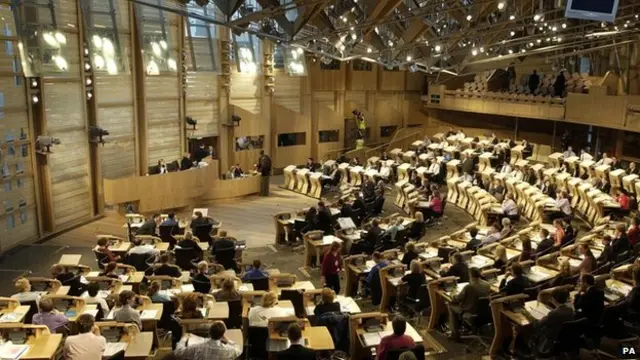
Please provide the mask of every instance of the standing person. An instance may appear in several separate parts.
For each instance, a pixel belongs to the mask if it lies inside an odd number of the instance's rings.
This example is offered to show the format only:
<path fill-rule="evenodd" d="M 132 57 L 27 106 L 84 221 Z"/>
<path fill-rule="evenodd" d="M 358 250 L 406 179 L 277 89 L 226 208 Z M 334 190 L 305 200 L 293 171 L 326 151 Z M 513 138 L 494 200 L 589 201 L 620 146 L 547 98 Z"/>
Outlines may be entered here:
<path fill-rule="evenodd" d="M 536 70 L 533 70 L 533 73 L 530 75 L 528 84 L 529 86 L 530 93 L 532 93 L 532 94 L 536 91 L 538 87 L 540 82 L 540 78 Z"/>
<path fill-rule="evenodd" d="M 260 150 L 260 157 L 258 161 L 257 167 L 259 172 L 261 176 L 260 187 L 260 196 L 269 196 L 269 188 L 271 168 L 272 165 L 270 157 L 264 153 L 264 150 Z"/>
<path fill-rule="evenodd" d="M 342 262 L 340 254 L 341 244 L 334 240 L 326 254 L 324 255 L 321 267 L 321 274 L 323 282 L 327 288 L 332 289 L 337 295 L 340 291 L 340 279 L 339 274 L 341 270 Z"/>
<path fill-rule="evenodd" d="M 516 74 L 515 63 L 513 62 L 511 62 L 508 67 L 507 70 L 509 82 L 509 86 L 514 85 L 515 85 L 516 79 Z"/>
<path fill-rule="evenodd" d="M 564 93 L 566 85 L 566 80 L 564 76 L 564 71 L 561 71 L 557 77 L 555 82 L 554 84 L 555 96 L 562 97 L 564 97 Z"/>

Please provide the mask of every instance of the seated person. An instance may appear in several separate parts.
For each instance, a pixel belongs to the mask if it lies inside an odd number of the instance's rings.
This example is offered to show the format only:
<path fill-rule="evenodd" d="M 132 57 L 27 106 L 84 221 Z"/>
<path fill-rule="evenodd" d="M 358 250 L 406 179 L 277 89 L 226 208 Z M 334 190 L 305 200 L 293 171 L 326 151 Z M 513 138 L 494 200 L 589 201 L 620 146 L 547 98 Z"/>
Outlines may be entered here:
<path fill-rule="evenodd" d="M 578 316 L 588 318 L 592 324 L 598 324 L 604 311 L 604 307 L 605 295 L 602 289 L 595 285 L 595 279 L 593 275 L 582 273 L 578 286 L 578 291 L 574 298 L 574 308 Z"/>
<path fill-rule="evenodd" d="M 518 218 L 518 208 L 516 203 L 513 198 L 513 194 L 511 193 L 507 193 L 503 202 L 502 203 L 501 207 L 505 216 L 509 218 L 514 220 Z"/>
<path fill-rule="evenodd" d="M 211 218 L 203 216 L 202 212 L 198 211 L 197 210 L 194 214 L 195 216 L 192 220 L 190 224 L 191 229 L 194 230 L 197 226 L 206 225 L 212 223 L 214 223 Z"/>
<path fill-rule="evenodd" d="M 460 293 L 454 296 L 449 306 L 449 319 L 450 327 L 452 332 L 451 337 L 455 339 L 459 339 L 459 325 L 461 317 L 477 315 L 478 311 L 477 305 L 480 298 L 488 297 L 490 290 L 490 285 L 481 278 L 481 274 L 479 269 L 473 267 L 469 269 L 469 284 L 464 287 Z"/>
<path fill-rule="evenodd" d="M 502 239 L 501 231 L 500 231 L 497 223 L 493 223 L 495 224 L 492 224 L 487 232 L 487 234 L 481 242 L 480 247 L 490 244 L 494 243 Z"/>
<path fill-rule="evenodd" d="M 478 229 L 474 226 L 473 226 L 469 229 L 470 239 L 467 243 L 465 250 L 471 250 L 476 251 L 481 244 L 482 242 L 481 240 L 477 238 L 478 233 Z"/>
<path fill-rule="evenodd" d="M 376 352 L 377 354 L 376 360 L 386 360 L 388 352 L 395 349 L 403 349 L 415 347 L 415 341 L 409 336 L 405 334 L 406 328 L 406 321 L 402 316 L 398 315 L 393 319 L 392 323 L 393 333 L 382 338 Z"/>
<path fill-rule="evenodd" d="M 463 257 L 460 253 L 456 252 L 451 257 L 451 261 L 452 265 L 445 271 L 441 271 L 441 277 L 449 277 L 454 276 L 459 278 L 458 282 L 469 282 L 469 272 L 468 265 L 464 261 Z"/>
<path fill-rule="evenodd" d="M 153 271 L 154 275 L 159 276 L 170 276 L 176 278 L 180 278 L 182 275 L 180 268 L 175 265 L 170 264 L 171 256 L 169 253 L 165 253 L 160 256 L 160 265 L 155 267 Z"/>
<path fill-rule="evenodd" d="M 541 228 L 540 232 L 540 236 L 542 240 L 539 243 L 536 249 L 536 254 L 539 255 L 543 253 L 547 250 L 552 248 L 554 245 L 554 240 L 550 235 L 549 231 L 547 229 Z"/>
<path fill-rule="evenodd" d="M 206 341 L 192 345 L 188 344 L 189 340 L 187 340 L 186 346 L 180 348 L 175 351 L 175 356 L 181 359 L 205 359 L 232 360 L 239 358 L 242 353 L 242 344 L 237 345 L 225 337 L 226 327 L 223 321 L 214 321 L 209 328 L 209 337 Z"/>
<path fill-rule="evenodd" d="M 316 354 L 314 350 L 305 347 L 303 344 L 302 330 L 296 322 L 289 325 L 287 332 L 287 337 L 290 344 L 289 348 L 278 352 L 275 357 L 276 360 L 316 360 Z"/>
<path fill-rule="evenodd" d="M 202 319 L 203 317 L 202 313 L 198 308 L 198 301 L 199 297 L 198 294 L 190 293 L 185 295 L 182 299 L 182 303 L 180 309 L 176 312 L 176 316 L 181 319 Z"/>
<path fill-rule="evenodd" d="M 170 296 L 166 293 L 165 292 L 161 292 L 161 283 L 158 281 L 152 281 L 147 291 L 147 295 L 153 303 L 159 303 L 168 302 L 172 301 Z"/>
<path fill-rule="evenodd" d="M 559 247 L 561 246 L 565 236 L 565 231 L 562 220 L 561 219 L 557 219 L 553 221 L 553 225 L 555 230 L 553 238 L 554 238 L 554 247 Z"/>
<path fill-rule="evenodd" d="M 415 220 L 411 225 L 408 235 L 408 238 L 415 240 L 420 240 L 424 236 L 425 232 L 425 225 L 424 216 L 422 212 L 418 211 L 414 214 Z"/>
<path fill-rule="evenodd" d="M 565 260 L 560 261 L 559 266 L 558 264 L 559 269 L 559 273 L 556 277 L 552 279 L 550 283 L 551 287 L 554 287 L 571 284 L 573 277 L 573 273 L 569 261 L 565 259 Z"/>
<path fill-rule="evenodd" d="M 18 293 L 13 294 L 10 298 L 17 299 L 20 303 L 31 302 L 36 302 L 37 305 L 40 300 L 40 296 L 39 292 L 33 291 L 32 290 L 31 284 L 28 279 L 24 278 L 20 278 L 16 280 L 14 285 Z"/>
<path fill-rule="evenodd" d="M 133 291 L 127 290 L 123 290 L 118 296 L 120 308 L 114 311 L 113 318 L 114 321 L 128 323 L 132 323 L 137 325 L 138 329 L 142 329 L 142 326 L 140 314 L 134 307 L 137 301 L 136 295 Z"/>
<path fill-rule="evenodd" d="M 318 204 L 318 224 L 319 230 L 323 230 L 326 235 L 331 233 L 333 221 L 331 213 L 329 209 L 323 201 L 319 201 Z"/>
<path fill-rule="evenodd" d="M 150 235 L 155 236 L 156 234 L 157 226 L 159 222 L 160 218 L 160 214 L 156 213 L 149 218 L 137 229 L 136 234 L 137 235 Z"/>
<path fill-rule="evenodd" d="M 612 239 L 610 235 L 603 235 L 602 242 L 603 248 L 601 253 L 597 260 L 597 266 L 603 266 L 603 265 L 616 260 L 616 256 L 613 252 L 613 249 L 611 245 Z"/>
<path fill-rule="evenodd" d="M 326 313 L 333 312 L 341 312 L 341 306 L 339 302 L 335 301 L 336 295 L 335 291 L 329 288 L 324 287 L 321 295 L 322 301 L 320 304 L 317 304 L 314 310 L 314 315 L 318 317 Z"/>
<path fill-rule="evenodd" d="M 637 320 L 638 319 L 637 314 L 640 314 L 640 266 L 635 265 L 632 271 L 632 275 L 634 286 L 628 294 L 624 301 L 626 308 L 627 313 Z"/>
<path fill-rule="evenodd" d="M 194 237 L 192 231 L 186 231 L 182 240 L 176 244 L 179 248 L 184 249 L 192 249 L 191 251 L 194 257 L 190 260 L 197 261 L 201 260 L 204 252 Z"/>
<path fill-rule="evenodd" d="M 218 238 L 214 239 L 214 240 L 210 248 L 211 253 L 219 264 L 223 265 L 225 269 L 233 269 L 237 273 L 240 271 L 235 260 L 235 241 L 229 237 L 226 231 L 222 230 L 219 234 Z"/>
<path fill-rule="evenodd" d="M 617 192 L 616 200 L 620 206 L 622 210 L 629 210 L 630 206 L 630 197 L 629 197 L 624 189 L 620 189 L 616 190 L 616 194 Z"/>
<path fill-rule="evenodd" d="M 383 160 L 379 173 L 380 177 L 385 181 L 389 181 L 392 171 L 391 172 L 391 167 L 384 161 Z"/>
<path fill-rule="evenodd" d="M 552 310 L 546 316 L 535 323 L 536 332 L 540 335 L 537 338 L 536 345 L 533 349 L 539 353 L 548 353 L 552 350 L 557 339 L 563 324 L 570 321 L 574 320 L 574 310 L 569 302 L 569 291 L 562 289 L 554 289 L 552 293 L 552 298 L 557 306 Z"/>
<path fill-rule="evenodd" d="M 250 309 L 248 315 L 248 322 L 250 327 L 267 327 L 269 319 L 274 318 L 287 316 L 287 311 L 284 309 L 276 306 L 277 300 L 277 296 L 275 292 L 271 291 L 265 294 L 262 299 L 262 304 L 259 306 L 255 306 Z"/>
<path fill-rule="evenodd" d="M 586 243 L 580 243 L 578 246 L 578 250 L 582 258 L 583 259 L 578 267 L 571 271 L 575 273 L 588 274 L 595 270 L 597 266 L 597 262 L 595 257 L 590 249 L 589 245 Z"/>
<path fill-rule="evenodd" d="M 101 359 L 106 348 L 107 343 L 105 338 L 101 336 L 99 328 L 95 324 L 95 318 L 90 314 L 85 313 L 78 316 L 76 321 L 78 330 L 78 335 L 68 336 L 64 343 L 63 358 L 67 360 L 94 360 Z"/>
<path fill-rule="evenodd" d="M 427 219 L 433 219 L 434 217 L 442 215 L 443 209 L 443 204 L 439 190 L 435 190 L 429 200 L 428 208 L 425 209 L 427 214 Z"/>
<path fill-rule="evenodd" d="M 120 260 L 120 256 L 113 254 L 113 253 L 108 247 L 109 242 L 108 240 L 104 238 L 100 238 L 97 242 L 97 246 L 95 249 L 96 252 L 105 255 L 109 262 L 117 261 Z"/>
<path fill-rule="evenodd" d="M 410 264 L 410 273 L 405 275 L 401 279 L 402 283 L 407 284 L 407 291 L 406 296 L 412 299 L 417 299 L 419 291 L 422 285 L 426 284 L 426 278 L 419 260 L 413 260 Z"/>
<path fill-rule="evenodd" d="M 416 250 L 415 243 L 414 241 L 409 241 L 405 246 L 405 252 L 401 261 L 401 263 L 405 265 L 408 268 L 412 261 L 418 259 L 419 259 L 419 255 Z"/>
<path fill-rule="evenodd" d="M 557 194 L 556 201 L 556 205 L 560 210 L 563 216 L 568 217 L 572 216 L 572 211 L 571 204 L 568 198 L 568 194 L 564 191 L 559 191 Z"/>
<path fill-rule="evenodd" d="M 99 274 L 100 277 L 107 277 L 115 279 L 119 279 L 120 278 L 117 274 L 116 272 L 117 268 L 117 263 L 115 262 L 109 262 Z"/>
<path fill-rule="evenodd" d="M 440 165 L 437 160 L 437 159 L 433 158 L 430 160 L 430 164 L 426 172 L 426 173 L 429 178 L 429 179 L 433 181 L 437 179 L 440 173 Z"/>
<path fill-rule="evenodd" d="M 159 250 L 155 249 L 155 247 L 151 245 L 143 245 L 143 241 L 139 238 L 134 238 L 131 242 L 131 247 L 127 253 L 127 255 L 135 254 L 140 255 L 147 255 L 151 257 L 157 258 L 160 254 Z"/>
<path fill-rule="evenodd" d="M 514 295 L 523 293 L 525 289 L 531 287 L 531 282 L 526 276 L 525 278 L 522 266 L 518 263 L 514 263 L 510 266 L 510 270 L 501 282 L 499 288 L 499 292 L 508 295 Z"/>
<path fill-rule="evenodd" d="M 379 270 L 387 266 L 388 266 L 388 261 L 383 257 L 382 253 L 376 251 L 373 253 L 372 258 L 374 265 L 364 279 L 364 287 L 365 293 L 371 289 L 371 285 L 376 282 L 380 282 L 380 277 Z"/>
<path fill-rule="evenodd" d="M 310 157 L 311 158 L 308 158 L 306 163 L 305 166 L 309 171 L 314 172 L 315 172 L 317 165 L 314 161 L 314 159 Z"/>
<path fill-rule="evenodd" d="M 175 227 L 179 226 L 179 222 L 175 219 L 175 213 L 173 212 L 169 212 L 167 218 L 159 224 L 161 225 L 159 226 L 171 226 Z"/>
<path fill-rule="evenodd" d="M 522 245 L 522 248 L 521 253 L 518 259 L 519 262 L 525 262 L 523 261 L 533 260 L 534 255 L 533 252 L 532 247 L 532 243 L 528 235 L 524 234 L 520 234 L 522 235 L 519 235 L 519 239 Z"/>
<path fill-rule="evenodd" d="M 367 204 L 368 209 L 370 214 L 374 216 L 380 215 L 383 209 L 385 199 L 382 192 L 380 190 L 376 190 L 374 191 L 375 197 L 372 202 Z"/>
<path fill-rule="evenodd" d="M 494 267 L 502 272 L 505 268 L 507 264 L 508 260 L 507 256 L 506 249 L 503 245 L 497 245 L 495 249 L 494 258 Z"/>
<path fill-rule="evenodd" d="M 209 277 L 209 267 L 207 262 L 203 260 L 199 262 L 196 266 L 196 274 L 192 278 L 192 282 L 194 287 L 194 291 L 196 292 L 208 294 L 211 289 L 211 285 Z"/>
<path fill-rule="evenodd" d="M 194 165 L 192 160 L 191 159 L 191 154 L 187 152 L 183 156 L 180 163 L 180 170 L 182 171 L 191 169 Z"/>
<path fill-rule="evenodd" d="M 372 253 L 381 238 L 382 230 L 379 225 L 379 219 L 374 219 L 371 223 L 371 228 L 367 232 L 363 245 L 366 247 L 365 252 Z"/>
<path fill-rule="evenodd" d="M 396 235 L 399 231 L 404 229 L 403 223 L 404 221 L 405 220 L 401 217 L 397 217 L 394 222 L 392 219 L 392 225 L 387 228 L 381 235 L 381 239 L 389 238 L 387 239 L 391 243 L 395 243 L 397 240 L 400 241 L 403 239 L 396 239 Z"/>
<path fill-rule="evenodd" d="M 638 226 L 638 219 L 636 216 L 632 216 L 630 220 L 630 223 L 626 233 L 629 244 L 631 248 L 634 248 L 638 243 L 638 237 L 640 233 L 640 229 Z"/>
<path fill-rule="evenodd" d="M 617 224 L 614 236 L 612 240 L 612 245 L 613 253 L 617 256 L 629 250 L 630 250 L 630 245 L 626 233 L 626 229 L 624 224 Z"/>
<path fill-rule="evenodd" d="M 241 300 L 241 296 L 237 290 L 233 278 L 229 277 L 222 281 L 222 288 L 214 293 L 214 297 L 217 302 L 222 302 L 237 301 Z"/>
<path fill-rule="evenodd" d="M 95 304 L 101 309 L 104 316 L 108 315 L 110 308 L 107 302 L 103 297 L 99 296 L 100 285 L 96 282 L 92 282 L 87 285 L 87 294 L 84 298 L 86 304 Z"/>
<path fill-rule="evenodd" d="M 338 202 L 338 206 L 340 209 L 340 213 L 339 217 L 342 218 L 352 218 L 353 221 L 354 216 L 354 212 L 352 206 L 348 203 L 343 200 L 344 199 L 339 199 Z"/>
<path fill-rule="evenodd" d="M 244 171 L 242 169 L 239 164 L 236 164 L 231 167 L 229 172 L 230 172 L 232 178 L 239 178 L 243 176 L 244 175 Z"/>
<path fill-rule="evenodd" d="M 261 269 L 261 262 L 259 259 L 255 259 L 252 264 L 252 268 L 244 273 L 241 278 L 243 282 L 249 282 L 252 280 L 257 280 L 267 278 L 269 277 L 267 273 Z"/>
<path fill-rule="evenodd" d="M 86 286 L 81 281 L 81 276 L 75 274 L 71 272 L 66 268 L 60 264 L 56 264 L 51 267 L 51 273 L 54 278 L 60 281 L 63 286 L 69 286 L 70 288 L 68 295 L 71 296 L 79 296 L 86 290 Z"/>
<path fill-rule="evenodd" d="M 302 231 L 306 232 L 316 230 L 320 230 L 319 222 L 318 217 L 317 210 L 315 207 L 311 207 L 306 211 L 305 216 L 306 228 Z"/>
<path fill-rule="evenodd" d="M 502 239 L 508 237 L 511 233 L 513 230 L 513 226 L 510 219 L 508 218 L 502 218 L 501 221 L 501 225 L 502 227 L 500 231 L 501 237 Z"/>
<path fill-rule="evenodd" d="M 54 305 L 52 299 L 48 298 L 43 298 L 39 303 L 40 312 L 33 315 L 32 323 L 35 325 L 46 325 L 51 332 L 51 333 L 55 333 L 65 327 L 68 322 L 68 320 L 65 315 L 61 313 L 54 309 Z"/>

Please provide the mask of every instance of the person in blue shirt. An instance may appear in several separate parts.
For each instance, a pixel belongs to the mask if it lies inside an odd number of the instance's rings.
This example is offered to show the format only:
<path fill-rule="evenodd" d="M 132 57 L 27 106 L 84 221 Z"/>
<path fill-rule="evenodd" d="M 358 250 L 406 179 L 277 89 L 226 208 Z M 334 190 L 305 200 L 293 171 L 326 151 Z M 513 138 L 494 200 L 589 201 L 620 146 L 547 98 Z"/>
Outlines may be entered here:
<path fill-rule="evenodd" d="M 248 281 L 261 279 L 269 277 L 268 276 L 268 274 L 261 269 L 261 261 L 257 259 L 253 261 L 253 267 L 242 275 L 242 281 Z"/>
<path fill-rule="evenodd" d="M 382 254 L 379 252 L 374 252 L 372 256 L 372 260 L 373 260 L 375 264 L 371 269 L 367 275 L 365 279 L 365 280 L 367 284 L 371 284 L 372 280 L 379 279 L 379 270 L 382 268 L 386 267 L 388 264 L 387 260 L 383 258 Z"/>
<path fill-rule="evenodd" d="M 168 215 L 168 217 L 159 225 L 162 226 L 178 226 L 179 223 L 178 222 L 175 218 L 175 214 L 174 212 L 170 212 Z"/>

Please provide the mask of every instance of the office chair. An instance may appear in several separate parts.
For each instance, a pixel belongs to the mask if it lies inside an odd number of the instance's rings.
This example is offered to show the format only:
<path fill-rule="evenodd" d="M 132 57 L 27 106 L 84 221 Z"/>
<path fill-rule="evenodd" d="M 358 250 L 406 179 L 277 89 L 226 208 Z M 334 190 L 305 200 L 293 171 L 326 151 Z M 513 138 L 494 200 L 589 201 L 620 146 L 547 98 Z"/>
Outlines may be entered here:
<path fill-rule="evenodd" d="M 418 291 L 416 299 L 408 296 L 404 297 L 400 305 L 412 316 L 408 319 L 415 319 L 416 325 L 420 325 L 420 321 L 424 316 L 430 308 L 430 300 L 428 288 L 428 284 L 423 284 Z"/>
<path fill-rule="evenodd" d="M 553 349 L 549 354 L 540 354 L 546 357 L 548 356 L 552 356 L 556 357 L 562 355 L 572 358 L 577 358 L 579 354 L 579 350 L 584 347 L 584 331 L 588 326 L 588 321 L 585 317 L 581 319 L 567 322 L 562 324 L 556 340 L 554 344 Z"/>
<path fill-rule="evenodd" d="M 248 349 L 244 352 L 248 355 L 248 359 L 258 359 L 265 360 L 268 358 L 267 343 L 269 336 L 268 327 L 260 327 L 250 326 L 247 331 L 247 336 L 248 338 L 245 345 Z"/>
<path fill-rule="evenodd" d="M 477 309 L 477 313 L 468 317 L 463 317 L 463 324 L 472 331 L 472 335 L 460 336 L 464 339 L 474 339 L 471 343 L 467 344 L 465 348 L 468 353 L 472 353 L 471 348 L 476 342 L 482 345 L 486 349 L 492 340 L 492 332 L 489 332 L 488 336 L 482 336 L 482 331 L 483 327 L 492 325 L 492 317 L 489 297 L 479 298 L 476 304 Z"/>
<path fill-rule="evenodd" d="M 184 271 L 191 271 L 195 269 L 195 267 L 192 261 L 193 260 L 198 258 L 200 252 L 195 249 L 191 248 L 182 248 L 178 247 L 174 249 L 175 259 L 175 264 L 180 267 Z"/>
<path fill-rule="evenodd" d="M 125 264 L 133 266 L 137 270 L 135 271 L 140 271 L 145 272 L 153 266 L 154 256 L 147 254 L 128 254 L 125 260 Z"/>
<path fill-rule="evenodd" d="M 193 235 L 198 238 L 200 242 L 207 242 L 211 244 L 213 240 L 210 234 L 213 228 L 213 223 L 208 223 L 210 224 L 195 225 L 193 229 Z"/>
<path fill-rule="evenodd" d="M 162 241 L 170 244 L 170 249 L 173 249 L 177 242 L 173 235 L 175 231 L 176 226 L 170 225 L 162 225 L 158 227 L 159 229 L 159 236 Z"/>
<path fill-rule="evenodd" d="M 194 278 L 192 278 L 191 281 L 194 288 L 194 291 L 199 293 L 206 294 L 210 293 L 211 289 L 211 283 L 209 280 L 205 281 L 201 281 Z"/>
<path fill-rule="evenodd" d="M 268 291 L 269 289 L 269 279 L 266 277 L 262 278 L 256 279 L 251 279 L 250 282 L 253 285 L 254 291 Z"/>
<path fill-rule="evenodd" d="M 21 301 L 20 304 L 22 305 L 29 306 L 29 309 L 25 315 L 24 319 L 24 323 L 27 324 L 31 324 L 33 316 L 38 312 L 38 307 L 36 301 Z"/>

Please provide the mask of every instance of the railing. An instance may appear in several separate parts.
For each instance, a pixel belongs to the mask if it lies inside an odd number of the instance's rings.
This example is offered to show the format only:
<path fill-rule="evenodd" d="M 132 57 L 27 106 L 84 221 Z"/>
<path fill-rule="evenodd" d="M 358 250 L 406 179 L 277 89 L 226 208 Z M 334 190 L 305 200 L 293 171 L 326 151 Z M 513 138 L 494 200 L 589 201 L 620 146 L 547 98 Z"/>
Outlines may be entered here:
<path fill-rule="evenodd" d="M 529 94 L 520 94 L 496 92 L 475 92 L 460 90 L 445 90 L 444 93 L 445 97 L 459 97 L 486 100 L 510 102 L 518 102 L 520 103 L 525 102 L 565 106 L 565 102 L 563 98 L 536 96 Z"/>
<path fill-rule="evenodd" d="M 335 160 L 338 156 L 338 155 L 349 152 L 349 151 L 353 150 L 353 147 L 347 147 L 343 148 L 330 150 L 324 153 L 320 158 L 324 161 L 331 160 Z"/>
<path fill-rule="evenodd" d="M 408 149 L 411 144 L 416 141 L 422 139 L 423 134 L 424 133 L 420 130 L 411 129 L 413 130 L 411 133 L 397 137 L 396 136 L 389 142 L 367 150 L 364 152 L 363 157 L 365 160 L 373 156 L 378 156 L 388 149 L 399 148 Z"/>

